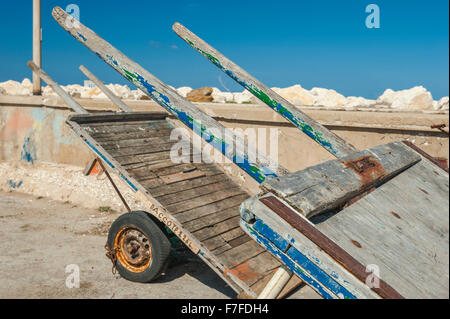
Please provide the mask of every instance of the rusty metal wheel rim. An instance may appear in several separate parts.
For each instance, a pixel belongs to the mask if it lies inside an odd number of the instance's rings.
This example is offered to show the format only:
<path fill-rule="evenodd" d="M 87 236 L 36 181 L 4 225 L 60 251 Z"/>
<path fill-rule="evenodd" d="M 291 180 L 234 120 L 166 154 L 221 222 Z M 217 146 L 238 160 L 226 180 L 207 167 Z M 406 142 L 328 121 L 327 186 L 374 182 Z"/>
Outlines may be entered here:
<path fill-rule="evenodd" d="M 151 263 L 152 257 L 152 251 L 150 242 L 147 236 L 140 230 L 134 227 L 127 226 L 120 229 L 115 238 L 114 246 L 116 253 L 116 257 L 120 264 L 130 271 L 135 273 L 139 273 L 145 271 Z"/>

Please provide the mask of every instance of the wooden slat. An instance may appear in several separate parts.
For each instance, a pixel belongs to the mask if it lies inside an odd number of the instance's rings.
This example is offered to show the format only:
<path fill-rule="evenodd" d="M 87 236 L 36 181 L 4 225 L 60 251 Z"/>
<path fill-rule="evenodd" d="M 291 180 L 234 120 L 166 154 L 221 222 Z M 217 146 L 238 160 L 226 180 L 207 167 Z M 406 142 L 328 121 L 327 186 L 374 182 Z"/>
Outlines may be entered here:
<path fill-rule="evenodd" d="M 196 197 L 201 196 L 215 192 L 225 190 L 225 189 L 234 187 L 236 186 L 228 181 L 223 181 L 225 182 L 220 182 L 213 184 L 206 185 L 172 194 L 161 196 L 156 198 L 160 203 L 164 205 L 168 205 L 183 201 L 190 200 Z"/>
<path fill-rule="evenodd" d="M 186 211 L 176 214 L 176 218 L 182 223 L 185 223 L 191 220 L 193 220 L 215 212 L 220 211 L 229 207 L 237 205 L 249 197 L 248 194 L 240 194 L 235 196 L 206 205 L 200 207 L 194 208 L 196 209 Z"/>
<path fill-rule="evenodd" d="M 262 188 L 269 192 L 273 192 L 285 200 L 299 212 L 308 218 L 326 211 L 339 207 L 356 196 L 384 182 L 420 161 L 421 157 L 415 152 L 400 142 L 377 146 L 371 149 L 355 153 L 338 160 L 329 161 L 276 179 L 269 179 L 262 184 Z"/>
<path fill-rule="evenodd" d="M 440 169 L 438 176 L 432 172 L 438 168 L 431 162 L 423 157 L 422 161 L 339 213 L 318 224 L 317 227 L 334 241 L 345 249 L 352 252 L 352 255 L 364 264 L 370 263 L 379 265 L 381 277 L 387 281 L 408 298 L 448 298 L 449 280 L 448 260 L 449 256 L 449 225 L 448 174 Z M 355 241 L 361 248 L 354 246 Z"/>
<path fill-rule="evenodd" d="M 295 213 L 274 196 L 269 196 L 259 199 L 263 203 L 284 220 L 307 237 L 314 243 L 344 267 L 350 271 L 353 275 L 363 282 L 367 279 L 366 267 L 344 250 L 344 249 L 318 230 L 301 216 Z M 380 284 L 380 288 L 371 288 L 384 298 L 404 298 L 399 293 L 383 280 L 379 279 Z"/>
<path fill-rule="evenodd" d="M 216 175 L 210 175 L 202 177 L 190 179 L 172 183 L 170 185 L 166 185 L 153 189 L 152 190 L 152 195 L 156 197 L 166 195 L 168 195 L 179 192 L 179 191 L 188 190 L 199 186 L 212 184 L 218 182 L 229 180 L 220 170 L 216 170 Z"/>
<path fill-rule="evenodd" d="M 136 139 L 121 140 L 104 142 L 100 143 L 101 144 L 103 148 L 108 149 L 113 148 L 111 147 L 118 148 L 137 146 L 148 145 L 150 146 L 156 144 L 175 143 L 166 136 L 161 136 L 163 137 L 152 137 L 148 138 Z"/>
<path fill-rule="evenodd" d="M 219 212 L 213 213 L 183 224 L 191 233 L 201 229 L 207 227 L 213 226 L 215 224 L 223 221 L 233 217 L 239 216 L 239 205 L 231 207 Z"/>
<path fill-rule="evenodd" d="M 227 231 L 237 228 L 239 228 L 239 224 L 240 216 L 236 216 L 231 218 L 212 225 L 210 227 L 206 227 L 201 229 L 194 232 L 193 233 L 196 238 L 201 241 L 211 238 L 226 232 Z"/>
<path fill-rule="evenodd" d="M 122 113 L 97 113 L 83 114 L 83 116 L 74 115 L 70 115 L 68 119 L 69 121 L 73 121 L 79 124 L 88 123 L 102 122 L 133 121 L 155 121 L 164 120 L 167 116 L 167 112 L 135 112 L 126 114 Z"/>
<path fill-rule="evenodd" d="M 197 197 L 187 202 L 168 205 L 167 208 L 171 213 L 176 214 L 183 212 L 190 211 L 196 208 L 200 207 L 226 199 L 243 193 L 243 191 L 237 187 L 232 188 L 223 191 L 205 195 L 203 196 Z"/>
<path fill-rule="evenodd" d="M 194 170 L 196 171 L 186 172 L 178 172 L 165 176 L 161 176 L 161 178 L 164 182 L 167 185 L 183 181 L 190 180 L 196 178 L 202 177 L 206 175 L 206 172 L 202 170 Z"/>
<path fill-rule="evenodd" d="M 114 157 L 122 156 L 139 155 L 143 155 L 155 153 L 165 151 L 170 151 L 173 145 L 173 143 L 169 143 L 165 144 L 150 145 L 144 145 L 144 147 L 134 146 L 134 147 L 115 149 L 109 149 L 107 150 L 109 154 L 110 154 Z"/>
<path fill-rule="evenodd" d="M 112 132 L 102 133 L 93 133 L 91 134 L 93 138 L 100 143 L 111 141 L 126 140 L 132 140 L 142 138 L 161 137 L 166 136 L 170 136 L 172 129 L 156 129 L 154 130 L 149 130 L 134 132 L 122 132 L 116 133 Z"/>
<path fill-rule="evenodd" d="M 218 256 L 223 263 L 230 269 L 258 255 L 265 250 L 254 241 L 248 241 L 248 242 L 233 248 L 219 255 Z"/>

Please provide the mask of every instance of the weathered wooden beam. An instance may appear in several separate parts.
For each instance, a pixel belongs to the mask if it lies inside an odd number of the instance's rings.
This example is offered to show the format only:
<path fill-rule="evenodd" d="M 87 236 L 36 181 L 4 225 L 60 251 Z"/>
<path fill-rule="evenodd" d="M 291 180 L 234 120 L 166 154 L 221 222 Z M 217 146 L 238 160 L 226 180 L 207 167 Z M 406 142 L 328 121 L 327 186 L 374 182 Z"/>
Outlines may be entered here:
<path fill-rule="evenodd" d="M 95 84 L 110 100 L 124 112 L 133 112 L 131 108 L 127 105 L 117 96 L 108 88 L 107 88 L 103 82 L 96 77 L 93 73 L 88 70 L 85 66 L 81 65 L 79 68 L 81 72 Z"/>
<path fill-rule="evenodd" d="M 339 160 L 333 160 L 278 178 L 271 178 L 264 182 L 261 186 L 265 191 L 275 193 L 286 201 L 300 213 L 307 218 L 341 206 L 348 201 L 368 190 L 375 187 L 420 161 L 421 157 L 417 153 L 401 142 L 394 142 L 363 151 L 354 153 Z"/>
<path fill-rule="evenodd" d="M 59 7 L 55 7 L 52 13 L 55 20 L 78 41 L 83 44 L 137 87 L 190 128 L 256 180 L 261 183 L 269 176 L 280 176 L 286 174 L 288 171 L 273 161 L 264 156 L 258 156 L 255 162 L 250 162 L 248 154 L 257 154 L 256 150 L 250 147 L 246 142 L 209 116 L 201 111 L 193 104 L 182 97 L 174 90 L 137 64 L 81 23 L 77 22 L 73 28 L 65 21 L 74 21 L 73 17 Z"/>
<path fill-rule="evenodd" d="M 297 127 L 316 142 L 332 154 L 338 158 L 344 157 L 356 151 L 354 147 L 343 139 L 326 128 L 299 110 L 292 104 L 275 92 L 257 80 L 237 65 L 189 30 L 179 23 L 174 23 L 173 29 L 183 40 L 200 53 L 215 65 L 263 102 Z"/>
<path fill-rule="evenodd" d="M 41 69 L 33 62 L 29 61 L 27 65 L 35 72 L 39 74 L 40 78 L 45 81 L 48 85 L 50 85 L 55 93 L 64 100 L 64 102 L 70 106 L 76 113 L 83 114 L 87 114 L 88 112 L 79 104 L 63 89 L 54 81 Z"/>

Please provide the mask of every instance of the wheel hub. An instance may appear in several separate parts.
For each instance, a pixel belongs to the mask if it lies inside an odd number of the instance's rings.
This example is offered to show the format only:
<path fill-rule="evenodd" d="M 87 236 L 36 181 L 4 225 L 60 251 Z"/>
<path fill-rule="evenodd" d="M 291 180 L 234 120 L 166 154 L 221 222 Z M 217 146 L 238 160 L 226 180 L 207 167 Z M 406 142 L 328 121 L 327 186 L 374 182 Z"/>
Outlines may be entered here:
<path fill-rule="evenodd" d="M 128 227 L 123 227 L 117 234 L 115 241 L 115 246 L 117 259 L 124 267 L 133 272 L 142 272 L 150 265 L 152 257 L 151 245 L 149 240 L 139 229 Z"/>

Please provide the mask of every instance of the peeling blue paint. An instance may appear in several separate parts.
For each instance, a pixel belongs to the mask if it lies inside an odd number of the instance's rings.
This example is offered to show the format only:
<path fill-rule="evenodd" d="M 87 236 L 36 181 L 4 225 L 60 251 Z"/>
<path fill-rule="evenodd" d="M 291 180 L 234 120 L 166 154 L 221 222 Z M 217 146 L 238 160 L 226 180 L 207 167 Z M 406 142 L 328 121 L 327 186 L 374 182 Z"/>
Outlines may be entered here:
<path fill-rule="evenodd" d="M 20 188 L 20 187 L 23 183 L 24 182 L 20 181 L 18 183 L 11 181 L 13 180 L 8 180 L 7 184 L 12 188 L 17 189 L 15 188 Z"/>
<path fill-rule="evenodd" d="M 24 142 L 22 148 L 21 156 L 21 160 L 24 161 L 31 163 L 35 163 L 34 162 L 36 159 L 36 150 L 32 139 L 30 138 L 32 137 L 26 137 L 24 140 Z"/>
<path fill-rule="evenodd" d="M 323 292 L 322 285 L 328 289 L 334 294 L 340 298 L 349 299 L 355 299 L 356 297 L 332 278 L 335 277 L 328 274 L 301 253 L 293 246 L 289 247 L 288 242 L 281 237 L 268 226 L 264 224 L 260 219 L 256 223 L 251 226 L 244 222 L 243 223 L 250 232 L 252 237 L 259 243 L 276 256 L 290 269 L 301 277 L 303 276 L 308 280 L 304 280 L 321 293 Z M 284 252 L 288 246 L 289 248 L 285 254 Z M 308 272 L 308 275 L 304 272 Z"/>

